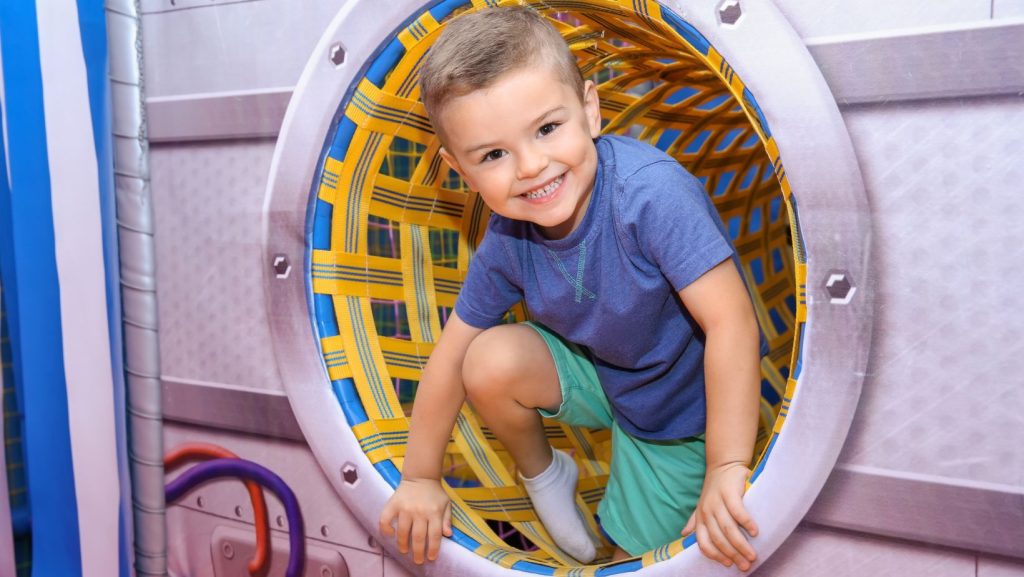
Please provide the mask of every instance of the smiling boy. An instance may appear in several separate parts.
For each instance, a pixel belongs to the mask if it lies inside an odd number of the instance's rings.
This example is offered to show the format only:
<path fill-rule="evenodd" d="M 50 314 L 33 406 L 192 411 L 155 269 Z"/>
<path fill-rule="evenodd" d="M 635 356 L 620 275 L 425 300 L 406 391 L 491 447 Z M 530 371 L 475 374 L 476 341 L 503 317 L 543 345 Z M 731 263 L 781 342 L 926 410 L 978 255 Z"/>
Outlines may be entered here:
<path fill-rule="evenodd" d="M 739 275 L 735 253 L 700 182 L 662 152 L 636 140 L 600 135 L 600 108 L 595 84 L 582 80 L 573 57 L 558 32 L 532 9 L 517 7 L 484 10 L 454 18 L 432 48 L 421 70 L 422 99 L 443 145 L 441 155 L 494 212 L 468 272 L 453 313 L 424 370 L 415 401 L 402 480 L 381 514 L 380 528 L 418 563 L 436 558 L 441 535 L 450 535 L 450 502 L 440 483 L 444 450 L 460 407 L 466 399 L 509 451 L 540 519 L 559 547 L 582 563 L 595 559 L 595 545 L 573 501 L 579 471 L 569 455 L 551 448 L 544 434 L 541 415 L 579 426 L 611 429 L 613 453 L 605 496 L 598 510 L 601 527 L 618 545 L 614 559 L 640 554 L 693 531 L 705 556 L 746 571 L 757 557 L 744 532 L 755 537 L 758 527 L 741 503 L 756 433 L 759 386 L 759 332 L 749 295 Z M 506 310 L 522 299 L 534 322 L 512 325 L 500 324 Z"/>

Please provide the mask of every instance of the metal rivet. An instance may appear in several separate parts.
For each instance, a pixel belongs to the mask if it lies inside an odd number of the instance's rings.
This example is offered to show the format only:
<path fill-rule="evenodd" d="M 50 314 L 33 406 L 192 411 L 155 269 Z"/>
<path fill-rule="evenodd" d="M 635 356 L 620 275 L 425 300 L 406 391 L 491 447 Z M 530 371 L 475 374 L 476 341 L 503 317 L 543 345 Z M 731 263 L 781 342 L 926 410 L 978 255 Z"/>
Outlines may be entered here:
<path fill-rule="evenodd" d="M 329 527 L 326 525 L 322 525 L 320 528 L 320 532 L 323 537 L 328 537 L 330 533 Z"/>
<path fill-rule="evenodd" d="M 359 480 L 358 473 L 356 466 L 351 463 L 347 463 L 342 467 L 341 472 L 342 478 L 346 484 L 355 487 Z"/>
<path fill-rule="evenodd" d="M 369 536 L 367 542 L 369 548 L 374 549 L 377 547 L 377 543 L 374 537 L 373 536 Z"/>
<path fill-rule="evenodd" d="M 232 544 L 228 542 L 224 542 L 221 547 L 221 550 L 224 557 L 228 559 L 232 559 L 235 555 Z"/>
<path fill-rule="evenodd" d="M 735 25 L 742 16 L 742 10 L 739 0 L 723 0 L 718 7 L 717 12 L 720 23 L 727 25 Z"/>
<path fill-rule="evenodd" d="M 283 516 L 279 515 L 277 515 L 275 521 L 277 527 L 282 528 L 284 527 L 285 523 Z"/>
<path fill-rule="evenodd" d="M 826 291 L 829 296 L 831 304 L 845 305 L 850 303 L 857 290 L 852 281 L 852 277 L 848 272 L 840 270 L 829 271 L 829 275 L 824 284 Z"/>
<path fill-rule="evenodd" d="M 344 47 L 339 43 L 334 43 L 329 50 L 329 60 L 337 67 L 341 66 L 345 62 L 346 54 Z"/>
<path fill-rule="evenodd" d="M 272 266 L 278 279 L 286 279 L 290 275 L 291 267 L 288 258 L 284 255 L 275 255 Z"/>
<path fill-rule="evenodd" d="M 204 500 L 202 496 L 198 496 L 196 499 L 196 504 L 198 508 L 204 508 Z"/>
<path fill-rule="evenodd" d="M 320 572 L 321 577 L 334 577 L 334 573 L 332 569 L 330 567 L 326 566 L 322 566 Z"/>
<path fill-rule="evenodd" d="M 243 510 L 241 506 L 236 506 L 234 509 L 235 516 L 241 518 L 243 515 Z"/>

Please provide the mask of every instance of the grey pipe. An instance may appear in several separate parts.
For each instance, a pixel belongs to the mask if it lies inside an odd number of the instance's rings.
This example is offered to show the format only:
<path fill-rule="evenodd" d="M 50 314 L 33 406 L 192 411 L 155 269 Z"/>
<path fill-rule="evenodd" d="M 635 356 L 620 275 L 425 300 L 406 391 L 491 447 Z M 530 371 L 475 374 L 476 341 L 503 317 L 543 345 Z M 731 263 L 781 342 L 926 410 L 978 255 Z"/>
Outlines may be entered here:
<path fill-rule="evenodd" d="M 155 249 L 144 99 L 141 32 L 138 0 L 106 0 L 106 12 L 113 123 L 115 189 L 120 257 L 120 280 L 123 311 L 128 417 L 130 471 L 132 482 L 135 559 L 136 575 L 147 576 L 167 576 L 167 546 L 165 513 L 161 392 L 155 269 Z"/>

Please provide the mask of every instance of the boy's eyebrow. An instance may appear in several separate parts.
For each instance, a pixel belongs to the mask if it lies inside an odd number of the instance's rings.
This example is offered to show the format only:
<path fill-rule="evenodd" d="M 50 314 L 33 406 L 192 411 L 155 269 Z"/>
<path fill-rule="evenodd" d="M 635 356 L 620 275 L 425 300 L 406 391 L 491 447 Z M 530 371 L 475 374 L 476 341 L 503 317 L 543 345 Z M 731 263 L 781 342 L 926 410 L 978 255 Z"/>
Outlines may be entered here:
<path fill-rule="evenodd" d="M 542 113 L 531 122 L 531 126 L 542 123 L 546 118 L 555 113 L 563 110 L 567 107 L 564 105 L 559 105 Z M 494 148 L 496 144 L 489 142 L 487 143 L 483 143 L 464 150 L 464 154 L 470 154 L 483 149 Z"/>

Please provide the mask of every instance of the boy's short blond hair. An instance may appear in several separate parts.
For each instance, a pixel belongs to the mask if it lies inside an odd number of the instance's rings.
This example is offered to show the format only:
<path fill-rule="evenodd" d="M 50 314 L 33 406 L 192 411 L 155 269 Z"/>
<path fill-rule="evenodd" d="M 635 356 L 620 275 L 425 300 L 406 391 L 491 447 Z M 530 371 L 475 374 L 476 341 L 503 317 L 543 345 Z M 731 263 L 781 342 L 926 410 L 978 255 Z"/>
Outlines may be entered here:
<path fill-rule="evenodd" d="M 446 104 L 452 99 L 489 86 L 506 73 L 533 64 L 546 64 L 552 67 L 562 82 L 574 89 L 582 101 L 584 84 L 575 59 L 561 35 L 540 13 L 526 6 L 515 6 L 486 9 L 462 15 L 452 19 L 429 51 L 419 73 L 421 95 L 426 111 L 440 136 L 439 118 Z"/>

